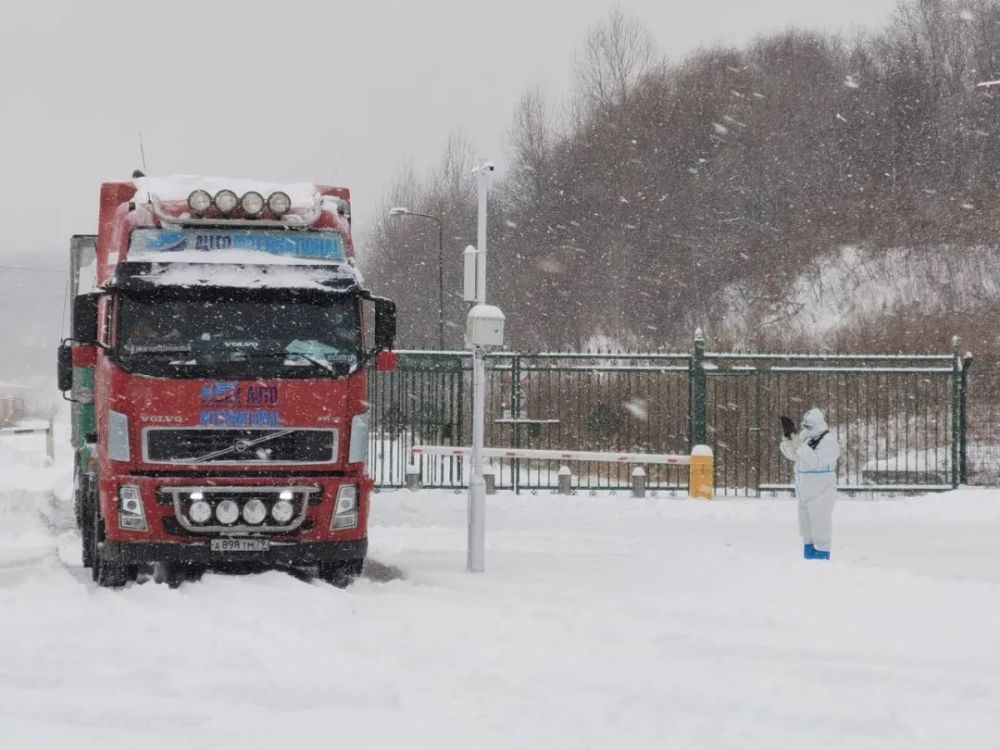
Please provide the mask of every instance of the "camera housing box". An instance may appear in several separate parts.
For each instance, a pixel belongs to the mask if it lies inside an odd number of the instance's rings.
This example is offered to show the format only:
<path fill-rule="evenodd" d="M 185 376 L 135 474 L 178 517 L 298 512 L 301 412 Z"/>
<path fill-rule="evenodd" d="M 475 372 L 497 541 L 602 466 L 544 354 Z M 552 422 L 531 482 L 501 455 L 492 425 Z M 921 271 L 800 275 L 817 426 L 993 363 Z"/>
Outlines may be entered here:
<path fill-rule="evenodd" d="M 477 304 L 468 312 L 465 341 L 467 348 L 482 347 L 502 347 L 504 342 L 504 332 L 505 316 L 499 308 L 491 305 Z"/>

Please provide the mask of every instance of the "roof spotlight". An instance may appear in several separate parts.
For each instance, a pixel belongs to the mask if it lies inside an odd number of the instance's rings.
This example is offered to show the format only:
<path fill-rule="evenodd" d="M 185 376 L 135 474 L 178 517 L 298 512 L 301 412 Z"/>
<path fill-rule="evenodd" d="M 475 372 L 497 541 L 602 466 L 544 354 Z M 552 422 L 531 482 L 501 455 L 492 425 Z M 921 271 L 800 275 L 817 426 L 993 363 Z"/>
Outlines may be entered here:
<path fill-rule="evenodd" d="M 255 191 L 251 191 L 244 194 L 241 199 L 240 204 L 245 214 L 249 216 L 256 216 L 262 212 L 265 204 L 263 196 L 259 193 Z"/>
<path fill-rule="evenodd" d="M 207 191 L 200 189 L 196 189 L 189 194 L 187 201 L 189 208 L 194 212 L 199 213 L 203 213 L 209 210 L 212 205 L 212 197 Z"/>
<path fill-rule="evenodd" d="M 278 191 L 270 194 L 267 200 L 267 205 L 271 213 L 275 216 L 281 216 L 289 212 L 291 208 L 291 200 L 287 193 Z"/>
<path fill-rule="evenodd" d="M 214 200 L 215 205 L 220 212 L 224 214 L 229 214 L 236 208 L 239 202 L 238 196 L 231 190 L 225 189 L 216 193 Z"/>

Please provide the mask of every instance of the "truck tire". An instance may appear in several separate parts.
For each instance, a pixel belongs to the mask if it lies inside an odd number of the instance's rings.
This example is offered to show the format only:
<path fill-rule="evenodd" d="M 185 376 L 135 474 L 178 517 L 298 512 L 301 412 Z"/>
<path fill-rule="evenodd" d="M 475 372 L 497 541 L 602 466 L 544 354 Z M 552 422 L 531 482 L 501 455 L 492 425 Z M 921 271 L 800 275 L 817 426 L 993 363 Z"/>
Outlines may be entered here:
<path fill-rule="evenodd" d="M 75 466 L 74 471 L 73 497 L 74 505 L 74 512 L 77 529 L 82 532 L 84 527 L 84 494 L 83 481 L 79 466 Z"/>
<path fill-rule="evenodd" d="M 318 567 L 318 572 L 320 579 L 339 588 L 345 588 L 352 583 L 354 579 L 361 575 L 363 567 L 364 559 L 322 563 Z"/>
<path fill-rule="evenodd" d="M 95 542 L 93 517 L 95 513 L 96 499 L 90 489 L 90 482 L 85 482 L 86 491 L 81 496 L 81 518 L 80 527 L 82 554 L 82 563 L 85 568 L 92 568 L 94 560 L 94 552 Z"/>
<path fill-rule="evenodd" d="M 183 563 L 177 562 L 162 563 L 161 573 L 163 582 L 171 589 L 178 589 L 189 577 L 191 572 L 188 566 Z"/>
<path fill-rule="evenodd" d="M 92 563 L 91 568 L 93 580 L 100 586 L 104 588 L 123 588 L 131 577 L 129 567 L 118 561 L 105 558 L 101 552 L 104 539 L 104 522 L 95 506 L 93 514 L 92 551 Z"/>

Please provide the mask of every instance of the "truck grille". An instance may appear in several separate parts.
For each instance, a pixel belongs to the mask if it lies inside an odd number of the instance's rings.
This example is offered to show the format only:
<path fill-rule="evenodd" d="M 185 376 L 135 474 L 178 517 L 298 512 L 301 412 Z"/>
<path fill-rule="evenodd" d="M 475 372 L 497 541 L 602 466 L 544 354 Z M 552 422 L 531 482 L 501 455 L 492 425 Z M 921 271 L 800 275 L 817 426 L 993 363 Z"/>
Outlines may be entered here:
<path fill-rule="evenodd" d="M 337 431 L 329 429 L 302 429 L 286 430 L 151 428 L 144 431 L 144 454 L 146 462 L 179 464 L 202 463 L 260 464 L 265 463 L 327 463 L 336 461 Z"/>

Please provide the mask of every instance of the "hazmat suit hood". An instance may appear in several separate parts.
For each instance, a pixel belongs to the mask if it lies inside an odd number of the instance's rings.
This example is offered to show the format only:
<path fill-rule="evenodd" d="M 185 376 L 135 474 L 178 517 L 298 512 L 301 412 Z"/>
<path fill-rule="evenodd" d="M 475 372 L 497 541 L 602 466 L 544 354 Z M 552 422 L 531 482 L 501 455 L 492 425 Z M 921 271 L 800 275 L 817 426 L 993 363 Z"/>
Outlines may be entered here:
<path fill-rule="evenodd" d="M 829 430 L 829 428 L 822 411 L 817 408 L 812 408 L 804 414 L 801 425 L 802 431 L 807 438 L 814 438 Z"/>

